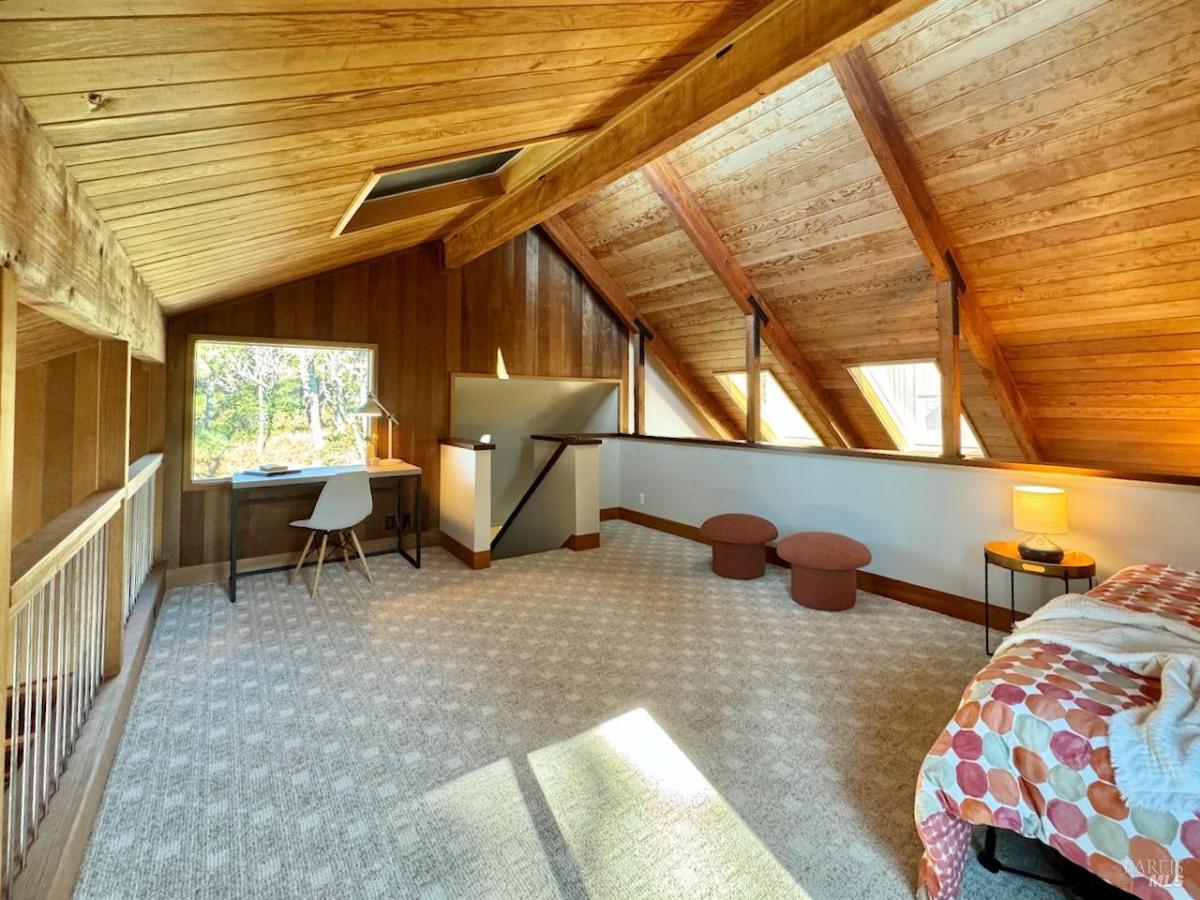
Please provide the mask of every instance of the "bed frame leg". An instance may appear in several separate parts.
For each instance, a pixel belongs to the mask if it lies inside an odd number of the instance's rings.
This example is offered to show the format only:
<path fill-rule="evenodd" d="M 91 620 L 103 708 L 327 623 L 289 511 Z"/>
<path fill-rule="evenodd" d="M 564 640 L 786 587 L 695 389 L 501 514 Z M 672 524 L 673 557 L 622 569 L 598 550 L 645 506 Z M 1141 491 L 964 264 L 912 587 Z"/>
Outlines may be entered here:
<path fill-rule="evenodd" d="M 996 830 L 994 826 L 985 826 L 984 847 L 978 854 L 977 858 L 980 863 L 988 872 L 993 873 L 1003 872 L 1061 887 L 1069 887 L 1070 883 L 1060 879 L 1056 879 L 1008 866 L 1001 862 L 996 855 L 996 845 L 997 841 Z"/>

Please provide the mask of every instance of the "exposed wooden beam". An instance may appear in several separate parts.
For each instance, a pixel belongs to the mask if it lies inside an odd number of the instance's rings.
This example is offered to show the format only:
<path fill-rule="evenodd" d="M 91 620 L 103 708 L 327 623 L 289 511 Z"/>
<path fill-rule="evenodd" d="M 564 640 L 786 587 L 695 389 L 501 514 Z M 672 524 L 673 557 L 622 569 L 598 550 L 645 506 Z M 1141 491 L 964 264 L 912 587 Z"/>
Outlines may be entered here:
<path fill-rule="evenodd" d="M 126 340 L 139 357 L 160 362 L 165 359 L 165 334 L 163 318 L 157 299 L 136 271 L 121 245 L 68 173 L 57 151 L 50 145 L 4 76 L 0 74 L 0 263 L 11 266 L 19 281 L 23 301 L 72 327 L 99 337 Z"/>
<path fill-rule="evenodd" d="M 746 440 L 753 443 L 761 441 L 762 437 L 761 418 L 762 384 L 761 331 L 762 317 L 756 312 L 746 316 Z"/>
<path fill-rule="evenodd" d="M 712 125 L 728 117 L 927 5 L 932 0 L 776 0 L 615 116 L 590 137 L 573 146 L 538 176 L 493 204 L 446 237 L 446 257 L 451 265 L 461 265 L 560 211 L 605 184 L 662 155 Z"/>
<path fill-rule="evenodd" d="M 726 439 L 737 439 L 742 431 L 711 398 L 704 386 L 674 353 L 661 334 L 653 332 L 640 316 L 638 311 L 621 286 L 564 220 L 557 216 L 551 216 L 542 223 L 542 228 L 565 256 L 586 279 L 630 333 L 636 335 L 643 325 L 654 337 L 648 346 L 686 399 L 705 417 L 716 432 Z"/>
<path fill-rule="evenodd" d="M 767 321 L 760 326 L 762 339 L 793 380 L 818 420 L 812 423 L 828 445 L 850 447 L 861 445 L 853 427 L 823 387 L 814 369 L 793 341 L 739 262 L 733 256 L 717 230 L 685 183 L 664 159 L 650 161 L 642 169 L 642 173 L 745 315 L 763 315 Z"/>
<path fill-rule="evenodd" d="M 645 384 L 646 348 L 648 337 L 645 327 L 639 327 L 631 336 L 632 345 L 634 349 L 634 388 L 633 393 L 634 415 L 634 426 L 633 433 L 639 435 L 646 435 L 646 407 Z"/>
<path fill-rule="evenodd" d="M 962 279 L 961 274 L 955 274 L 953 245 L 870 61 L 860 46 L 831 61 L 833 71 L 911 231 L 937 280 Z M 958 295 L 958 308 L 961 332 L 982 368 L 997 403 L 1025 457 L 1032 462 L 1044 459 L 1037 437 L 1032 417 L 1021 395 L 985 312 L 974 299 L 969 283 L 962 281 Z"/>
<path fill-rule="evenodd" d="M 938 360 L 941 378 L 941 413 L 942 453 L 944 457 L 956 459 L 962 457 L 961 416 L 962 412 L 959 318 L 956 281 L 937 282 Z"/>

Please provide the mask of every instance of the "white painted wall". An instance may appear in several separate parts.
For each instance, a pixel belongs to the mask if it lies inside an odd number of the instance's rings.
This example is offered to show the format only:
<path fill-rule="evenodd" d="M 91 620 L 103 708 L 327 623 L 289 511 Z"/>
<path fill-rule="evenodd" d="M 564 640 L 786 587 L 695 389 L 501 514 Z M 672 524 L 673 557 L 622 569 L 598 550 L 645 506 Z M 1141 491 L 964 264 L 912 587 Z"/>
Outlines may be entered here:
<path fill-rule="evenodd" d="M 492 450 L 479 451 L 448 445 L 440 445 L 440 476 L 439 529 L 457 542 L 474 551 L 489 549 L 491 538 L 491 482 Z"/>
<path fill-rule="evenodd" d="M 648 352 L 646 371 L 646 433 L 657 436 L 714 438 L 719 437 L 700 413 L 684 398 L 678 393 L 663 371 L 657 359 Z"/>
<path fill-rule="evenodd" d="M 599 504 L 601 509 L 621 506 L 620 459 L 621 442 L 605 438 L 599 449 L 599 485 L 600 499 Z"/>
<path fill-rule="evenodd" d="M 1067 489 L 1071 532 L 1054 540 L 1066 548 L 1083 550 L 1096 558 L 1101 579 L 1129 563 L 1162 562 L 1200 570 L 1200 488 L 1069 475 L 1058 475 L 894 461 L 657 443 L 625 439 L 607 439 L 605 444 L 619 447 L 620 506 L 698 526 L 707 516 L 733 511 L 759 514 L 774 522 L 782 535 L 804 530 L 829 530 L 855 537 L 871 549 L 874 559 L 868 571 L 982 601 L 984 542 L 1024 537 L 1011 528 L 1011 488 L 1019 484 L 1053 484 Z M 1046 579 L 1017 575 L 1018 605 L 1028 610 L 1039 600 L 1062 592 Z M 1008 599 L 1008 573 L 992 568 L 992 601 Z"/>

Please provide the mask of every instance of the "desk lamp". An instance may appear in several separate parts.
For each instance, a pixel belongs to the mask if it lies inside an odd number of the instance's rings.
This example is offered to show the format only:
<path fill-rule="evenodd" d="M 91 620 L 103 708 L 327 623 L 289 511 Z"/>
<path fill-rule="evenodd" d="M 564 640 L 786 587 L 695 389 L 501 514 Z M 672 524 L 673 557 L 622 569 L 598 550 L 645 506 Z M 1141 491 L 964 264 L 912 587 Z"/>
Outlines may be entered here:
<path fill-rule="evenodd" d="M 379 466 L 399 466 L 402 461 L 393 457 L 392 430 L 393 425 L 398 425 L 399 423 L 395 416 L 381 403 L 374 392 L 369 392 L 368 398 L 355 412 L 360 415 L 372 418 L 376 418 L 382 415 L 387 417 L 387 457 L 378 461 Z"/>

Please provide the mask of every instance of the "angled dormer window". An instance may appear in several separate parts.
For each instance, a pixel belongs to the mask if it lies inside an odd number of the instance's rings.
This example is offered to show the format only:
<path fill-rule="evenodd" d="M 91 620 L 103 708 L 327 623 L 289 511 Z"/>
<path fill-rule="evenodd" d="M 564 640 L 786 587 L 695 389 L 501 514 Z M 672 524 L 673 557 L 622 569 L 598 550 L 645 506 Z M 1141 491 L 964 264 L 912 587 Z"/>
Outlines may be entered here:
<path fill-rule="evenodd" d="M 940 453 L 942 449 L 941 422 L 941 375 L 936 360 L 923 360 L 910 362 L 870 364 L 853 367 L 849 370 L 871 407 L 900 450 L 910 453 Z M 984 457 L 985 453 L 965 414 L 962 418 L 962 451 L 965 456 Z"/>
<path fill-rule="evenodd" d="M 762 436 L 765 442 L 805 446 L 820 446 L 822 442 L 807 420 L 790 399 L 772 372 L 762 369 L 761 415 Z M 717 379 L 733 399 L 743 414 L 747 408 L 747 375 L 745 371 L 717 373 Z"/>

